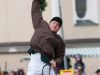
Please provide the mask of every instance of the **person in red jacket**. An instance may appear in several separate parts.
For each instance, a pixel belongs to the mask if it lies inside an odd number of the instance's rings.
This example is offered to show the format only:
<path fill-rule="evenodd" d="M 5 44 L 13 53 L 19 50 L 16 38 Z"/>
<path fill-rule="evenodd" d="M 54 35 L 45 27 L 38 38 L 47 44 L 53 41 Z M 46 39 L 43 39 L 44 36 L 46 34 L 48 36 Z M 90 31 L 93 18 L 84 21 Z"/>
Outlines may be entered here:
<path fill-rule="evenodd" d="M 31 10 L 32 18 L 33 26 L 35 30 L 35 31 L 30 42 L 30 50 L 29 48 L 28 52 L 31 56 L 30 57 L 30 62 L 29 62 L 27 75 L 55 75 L 55 73 L 53 69 L 61 64 L 62 61 L 64 56 L 65 50 L 65 44 L 63 40 L 60 35 L 57 34 L 58 31 L 62 25 L 62 19 L 60 17 L 56 17 L 52 18 L 50 22 L 48 24 L 44 19 L 43 21 L 42 12 L 40 10 L 40 4 L 39 0 L 34 0 L 32 4 L 32 12 Z"/>

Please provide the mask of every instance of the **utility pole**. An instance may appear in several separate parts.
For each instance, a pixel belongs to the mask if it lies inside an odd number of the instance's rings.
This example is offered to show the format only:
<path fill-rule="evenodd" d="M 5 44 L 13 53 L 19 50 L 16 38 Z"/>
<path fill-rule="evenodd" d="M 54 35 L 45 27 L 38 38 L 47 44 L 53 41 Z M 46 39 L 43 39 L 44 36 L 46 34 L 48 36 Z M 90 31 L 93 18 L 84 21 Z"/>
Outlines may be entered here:
<path fill-rule="evenodd" d="M 61 11 L 61 9 L 60 0 L 51 0 L 52 2 L 52 17 L 58 17 L 62 18 Z M 64 40 L 63 28 L 62 26 L 58 32 L 59 36 L 60 34 L 63 39 Z M 67 64 L 66 55 L 64 55 L 64 68 L 67 69 Z"/>

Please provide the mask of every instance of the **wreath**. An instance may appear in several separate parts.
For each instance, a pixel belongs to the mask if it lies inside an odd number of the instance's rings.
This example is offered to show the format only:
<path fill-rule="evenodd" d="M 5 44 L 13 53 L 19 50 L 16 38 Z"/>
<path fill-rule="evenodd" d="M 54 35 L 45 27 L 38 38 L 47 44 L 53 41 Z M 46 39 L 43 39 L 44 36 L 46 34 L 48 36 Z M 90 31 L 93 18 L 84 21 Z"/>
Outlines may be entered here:
<path fill-rule="evenodd" d="M 47 6 L 48 2 L 47 4 L 46 0 L 39 0 L 40 4 L 40 9 L 42 12 L 46 10 L 45 9 L 48 5 Z"/>

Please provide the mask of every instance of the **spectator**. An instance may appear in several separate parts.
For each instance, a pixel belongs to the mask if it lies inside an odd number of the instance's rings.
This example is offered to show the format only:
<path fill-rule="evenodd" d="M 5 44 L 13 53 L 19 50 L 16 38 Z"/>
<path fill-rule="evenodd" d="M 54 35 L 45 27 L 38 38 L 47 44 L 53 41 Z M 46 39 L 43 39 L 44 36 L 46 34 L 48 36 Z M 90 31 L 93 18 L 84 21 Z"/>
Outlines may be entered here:
<path fill-rule="evenodd" d="M 76 63 L 75 61 L 74 68 L 77 69 L 81 69 L 82 71 L 82 75 L 85 75 L 84 68 L 85 70 L 85 66 L 83 62 L 82 63 L 82 58 L 80 54 L 77 54 L 75 57 Z"/>
<path fill-rule="evenodd" d="M 15 71 L 11 71 L 9 75 L 16 75 L 16 72 Z"/>
<path fill-rule="evenodd" d="M 18 75 L 25 75 L 24 70 L 22 69 L 18 69 Z"/>
<path fill-rule="evenodd" d="M 80 69 L 75 69 L 75 75 L 82 75 L 82 70 Z"/>
<path fill-rule="evenodd" d="M 100 75 L 100 69 L 99 69 L 96 71 L 97 75 Z"/>

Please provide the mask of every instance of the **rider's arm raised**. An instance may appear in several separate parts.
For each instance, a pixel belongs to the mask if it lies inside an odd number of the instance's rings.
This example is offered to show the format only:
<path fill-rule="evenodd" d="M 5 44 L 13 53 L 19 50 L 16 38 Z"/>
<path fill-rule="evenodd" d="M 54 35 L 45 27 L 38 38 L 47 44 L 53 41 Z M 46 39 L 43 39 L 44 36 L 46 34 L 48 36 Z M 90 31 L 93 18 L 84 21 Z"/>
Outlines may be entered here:
<path fill-rule="evenodd" d="M 40 10 L 40 5 L 39 0 L 34 0 L 32 3 L 32 7 L 31 12 L 32 20 L 34 29 L 37 29 L 35 28 L 39 27 L 40 24 L 42 19 L 43 19 L 42 14 L 42 12 Z"/>

